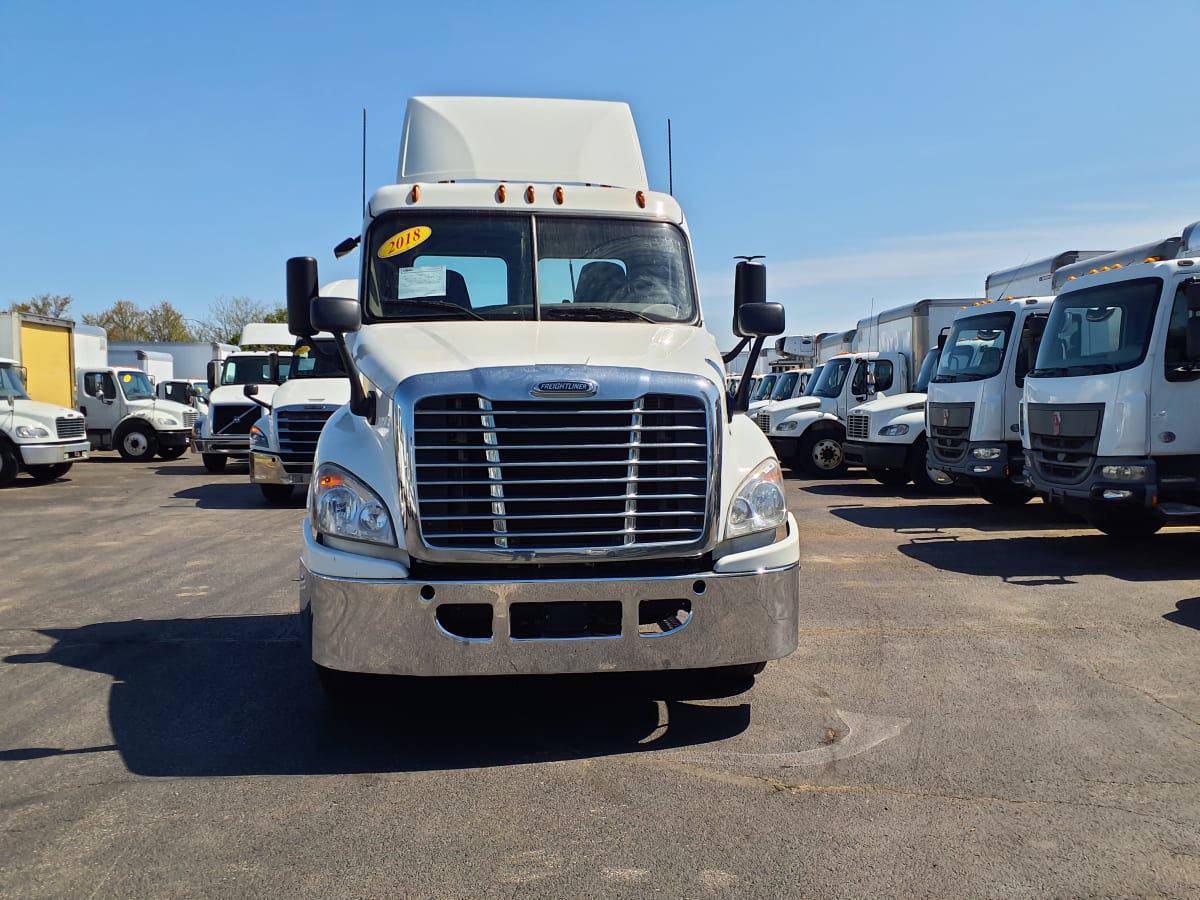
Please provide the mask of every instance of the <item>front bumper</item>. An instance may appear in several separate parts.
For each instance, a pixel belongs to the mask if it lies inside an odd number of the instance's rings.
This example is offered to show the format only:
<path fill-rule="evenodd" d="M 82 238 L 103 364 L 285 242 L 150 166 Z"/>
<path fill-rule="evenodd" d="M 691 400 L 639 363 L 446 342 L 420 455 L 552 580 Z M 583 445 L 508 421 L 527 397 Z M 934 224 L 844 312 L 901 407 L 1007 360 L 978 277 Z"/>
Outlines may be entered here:
<path fill-rule="evenodd" d="M 191 433 L 185 430 L 183 431 L 161 431 L 155 432 L 159 448 L 185 448 L 189 446 L 191 442 Z"/>
<path fill-rule="evenodd" d="M 249 454 L 249 435 L 238 435 L 231 437 L 206 437 L 193 435 L 191 441 L 194 451 L 204 454 L 219 455 L 242 458 L 246 458 Z"/>
<path fill-rule="evenodd" d="M 1121 508 L 1152 509 L 1158 504 L 1157 469 L 1154 460 L 1123 457 L 1097 457 L 1085 479 L 1073 484 L 1060 484 L 1038 476 L 1035 465 L 1025 472 L 1026 485 L 1062 503 L 1065 508 L 1078 511 L 1099 506 L 1116 509 Z M 1142 466 L 1146 468 L 1145 478 L 1137 481 L 1119 480 L 1104 478 L 1102 472 L 1104 466 Z"/>
<path fill-rule="evenodd" d="M 408 578 L 330 577 L 313 572 L 305 562 L 338 553 L 316 543 L 307 525 L 305 556 L 301 566 L 301 602 L 311 626 L 312 661 L 342 671 L 421 676 L 588 673 L 706 668 L 764 661 L 788 656 L 798 645 L 799 592 L 797 527 L 790 517 L 787 537 L 775 544 L 738 555 L 738 571 L 721 571 L 731 564 L 728 556 L 707 571 L 659 578 L 600 578 L 591 570 L 589 580 L 532 580 L 536 567 L 528 580 L 496 582 L 461 580 L 431 582 Z M 597 599 L 619 604 L 619 624 L 614 635 L 598 637 L 512 637 L 515 604 L 554 604 L 558 607 L 594 603 Z M 490 609 L 491 637 L 464 638 L 450 633 L 438 622 L 439 606 L 472 604 Z M 639 633 L 639 604 L 654 601 L 688 600 L 692 614 L 681 626 L 665 633 Z M 363 559 L 365 576 L 390 566 L 406 572 L 401 564 Z M 774 564 L 755 569 L 748 565 L 755 557 Z"/>
<path fill-rule="evenodd" d="M 91 447 L 90 442 L 85 440 L 62 444 L 18 444 L 24 465 L 45 465 L 82 460 L 88 458 Z"/>
<path fill-rule="evenodd" d="M 888 469 L 906 469 L 909 446 L 904 444 L 867 443 L 859 442 L 845 442 L 843 446 L 843 454 L 848 464 L 864 467 L 869 470 Z"/>
<path fill-rule="evenodd" d="M 283 463 L 278 456 L 258 450 L 250 452 L 250 480 L 254 483 L 259 483 L 304 486 L 309 483 L 311 477 L 309 472 L 291 473 L 286 470 Z"/>
<path fill-rule="evenodd" d="M 1018 445 L 1014 450 L 1009 444 L 990 441 L 970 442 L 962 459 L 955 462 L 946 462 L 935 456 L 931 449 L 928 454 L 928 464 L 956 476 L 977 479 L 1020 479 L 1024 466 L 1024 456 Z M 999 449 L 999 456 L 992 459 L 975 459 L 974 454 L 975 449 Z"/>

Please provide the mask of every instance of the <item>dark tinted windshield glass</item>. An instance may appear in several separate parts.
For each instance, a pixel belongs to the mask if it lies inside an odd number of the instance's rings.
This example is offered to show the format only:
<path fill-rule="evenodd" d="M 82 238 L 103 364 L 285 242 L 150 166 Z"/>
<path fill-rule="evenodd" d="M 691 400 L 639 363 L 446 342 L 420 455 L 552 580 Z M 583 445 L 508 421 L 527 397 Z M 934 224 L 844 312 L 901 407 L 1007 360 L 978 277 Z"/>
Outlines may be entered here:
<path fill-rule="evenodd" d="M 315 341 L 298 344 L 292 358 L 288 379 L 315 378 L 329 378 L 346 377 L 345 369 L 335 343 L 327 340 Z"/>
<path fill-rule="evenodd" d="M 966 317 L 955 320 L 949 337 L 942 351 L 935 375 L 931 380 L 935 382 L 949 382 L 969 380 L 979 380 L 993 376 L 1001 370 L 1006 349 L 1008 345 L 1015 316 L 1010 310 Z"/>
<path fill-rule="evenodd" d="M 12 397 L 16 399 L 29 399 L 17 370 L 14 366 L 5 365 L 0 367 L 0 397 Z"/>
<path fill-rule="evenodd" d="M 1144 358 L 1162 290 L 1162 279 L 1144 278 L 1064 293 L 1054 300 L 1038 352 L 1036 366 L 1030 377 L 1048 376 L 1052 377 L 1085 375 L 1119 371 L 1137 366 Z"/>
<path fill-rule="evenodd" d="M 928 389 L 928 385 L 934 373 L 936 372 L 939 360 L 939 351 L 935 348 L 928 352 L 922 364 L 913 387 L 913 392 L 920 393 L 927 393 Z"/>
<path fill-rule="evenodd" d="M 780 400 L 790 398 L 794 390 L 799 379 L 800 372 L 788 372 L 780 376 L 771 395 L 771 400 Z"/>
<path fill-rule="evenodd" d="M 840 394 L 851 365 L 851 359 L 847 357 L 832 359 L 824 365 L 819 378 L 817 378 L 815 386 L 811 391 L 811 395 L 826 398 L 837 398 Z"/>

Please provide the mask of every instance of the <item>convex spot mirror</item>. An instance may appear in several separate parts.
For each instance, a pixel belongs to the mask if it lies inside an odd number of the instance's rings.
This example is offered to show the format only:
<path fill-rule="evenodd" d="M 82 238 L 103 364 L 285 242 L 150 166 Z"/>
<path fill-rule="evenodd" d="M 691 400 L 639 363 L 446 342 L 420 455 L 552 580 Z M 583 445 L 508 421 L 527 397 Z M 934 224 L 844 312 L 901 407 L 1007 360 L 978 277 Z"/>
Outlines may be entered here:
<path fill-rule="evenodd" d="M 785 311 L 783 305 L 778 303 L 769 303 L 760 301 L 746 304 L 737 308 L 735 314 L 735 333 L 742 337 L 763 337 L 781 334 L 785 329 Z"/>
<path fill-rule="evenodd" d="M 357 299 L 337 297 L 315 297 L 310 304 L 310 324 L 317 331 L 325 331 L 335 334 L 342 334 L 359 331 L 361 325 L 361 310 Z"/>

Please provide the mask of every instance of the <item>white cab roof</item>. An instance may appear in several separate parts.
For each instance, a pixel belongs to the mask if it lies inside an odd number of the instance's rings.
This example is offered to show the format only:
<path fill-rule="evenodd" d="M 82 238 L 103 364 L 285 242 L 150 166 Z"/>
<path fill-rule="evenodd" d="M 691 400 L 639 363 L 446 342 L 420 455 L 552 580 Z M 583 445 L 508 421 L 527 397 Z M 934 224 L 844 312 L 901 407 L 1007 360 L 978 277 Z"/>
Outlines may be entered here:
<path fill-rule="evenodd" d="M 645 190 L 649 186 L 632 112 L 627 103 L 606 101 L 479 97 L 417 97 L 409 100 L 404 125 L 397 177 L 398 183 L 475 180 L 604 185 Z"/>

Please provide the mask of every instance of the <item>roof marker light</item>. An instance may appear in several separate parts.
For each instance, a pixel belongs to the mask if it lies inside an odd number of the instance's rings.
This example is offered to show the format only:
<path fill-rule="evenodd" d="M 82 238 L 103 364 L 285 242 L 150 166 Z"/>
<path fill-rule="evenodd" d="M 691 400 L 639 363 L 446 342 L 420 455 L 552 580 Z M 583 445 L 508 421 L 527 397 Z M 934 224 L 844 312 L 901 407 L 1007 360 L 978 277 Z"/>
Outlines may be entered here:
<path fill-rule="evenodd" d="M 410 202 L 415 203 L 419 201 L 421 192 L 419 185 L 413 185 L 410 194 Z"/>
<path fill-rule="evenodd" d="M 646 206 L 646 196 L 644 191 L 639 190 L 636 194 L 636 200 L 638 207 L 644 209 Z"/>
<path fill-rule="evenodd" d="M 528 203 L 533 203 L 535 199 L 535 191 L 533 186 L 529 185 L 526 189 L 525 194 L 525 201 Z"/>
<path fill-rule="evenodd" d="M 496 193 L 496 198 L 499 203 L 506 203 L 507 191 L 506 185 L 502 183 L 498 187 Z"/>
<path fill-rule="evenodd" d="M 554 191 L 553 196 L 554 202 L 559 205 L 563 205 L 565 198 L 565 192 L 563 186 L 557 186 Z"/>
<path fill-rule="evenodd" d="M 1162 260 L 1162 257 L 1158 256 L 1150 256 L 1143 261 L 1146 263 L 1152 263 L 1157 262 Z"/>

